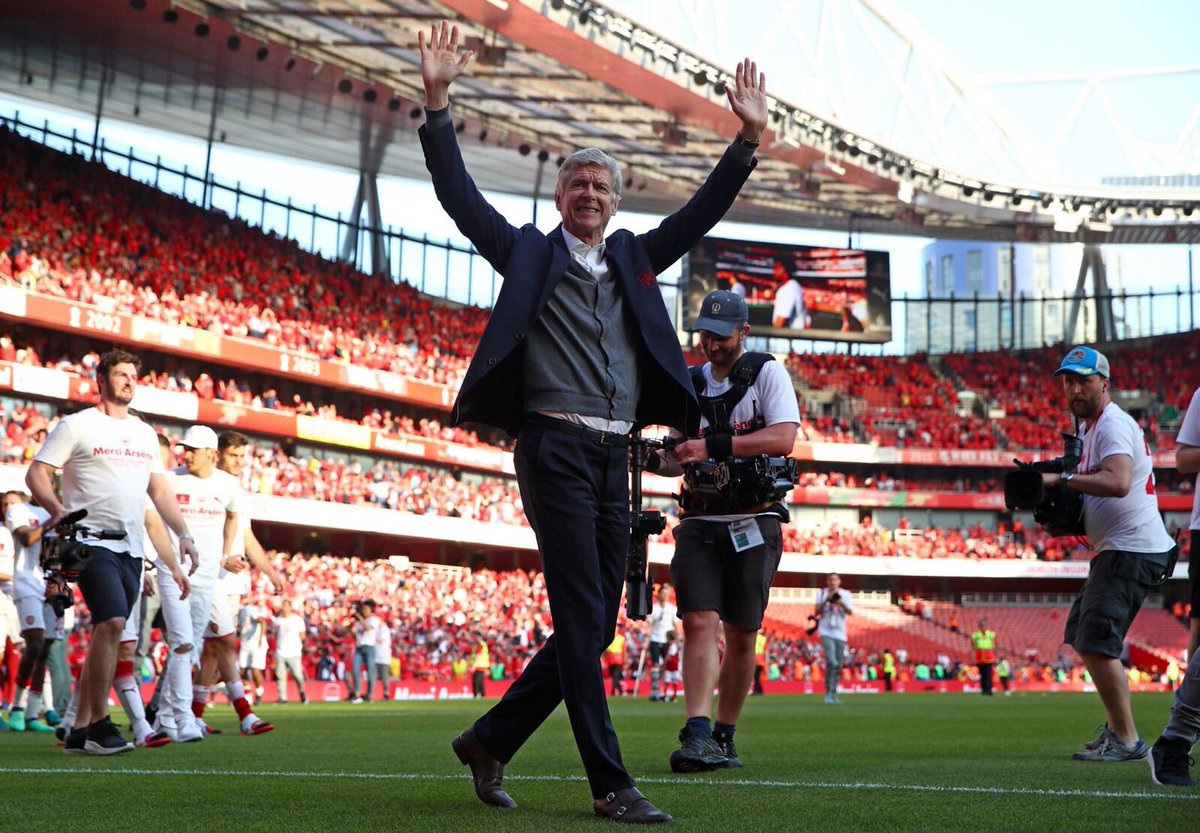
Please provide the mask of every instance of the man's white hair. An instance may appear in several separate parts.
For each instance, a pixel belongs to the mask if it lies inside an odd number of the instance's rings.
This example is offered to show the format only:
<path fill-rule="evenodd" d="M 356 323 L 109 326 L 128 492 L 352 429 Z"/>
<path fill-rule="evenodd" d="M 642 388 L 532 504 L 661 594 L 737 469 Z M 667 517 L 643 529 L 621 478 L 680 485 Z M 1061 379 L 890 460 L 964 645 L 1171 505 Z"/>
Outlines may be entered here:
<path fill-rule="evenodd" d="M 558 175 L 558 184 L 562 184 L 565 178 L 576 170 L 586 167 L 600 167 L 608 171 L 612 177 L 614 189 L 614 204 L 620 200 L 622 192 L 622 173 L 619 163 L 611 156 L 599 149 L 593 147 L 576 151 L 566 158 L 560 167 Z"/>

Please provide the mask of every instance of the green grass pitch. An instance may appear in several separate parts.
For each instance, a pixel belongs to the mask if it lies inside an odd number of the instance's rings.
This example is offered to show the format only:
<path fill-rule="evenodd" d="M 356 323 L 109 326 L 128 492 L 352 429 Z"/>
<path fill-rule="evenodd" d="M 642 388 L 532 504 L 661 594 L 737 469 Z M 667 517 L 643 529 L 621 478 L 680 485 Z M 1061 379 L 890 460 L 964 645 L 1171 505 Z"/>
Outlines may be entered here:
<path fill-rule="evenodd" d="M 666 763 L 683 720 L 683 703 L 657 704 L 643 699 L 610 701 L 626 764 L 650 800 L 674 815 L 676 831 L 854 831 L 858 833 L 913 831 L 1119 831 L 1123 833 L 1200 831 L 1200 789 L 1154 787 L 1144 763 L 1102 764 L 1073 762 L 1069 755 L 1092 737 L 1103 712 L 1095 694 L 1018 694 L 985 698 L 975 695 L 848 695 L 842 707 L 824 707 L 820 696 L 769 696 L 750 699 L 736 738 L 746 768 L 697 776 L 674 776 Z M 475 800 L 468 774 L 450 751 L 449 741 L 492 701 L 262 705 L 259 714 L 279 727 L 267 736 L 240 737 L 231 709 L 223 705 L 210 709 L 210 722 L 227 732 L 196 744 L 135 751 L 111 758 L 67 757 L 43 735 L 0 733 L 0 831 L 163 831 L 333 831 L 337 833 L 412 831 L 484 832 L 595 831 L 611 824 L 591 817 L 591 800 L 563 708 L 554 714 L 507 768 L 506 787 L 520 806 L 514 811 L 491 810 Z M 1170 694 L 1133 695 L 1136 719 L 1148 744 L 1154 740 L 1168 716 Z"/>

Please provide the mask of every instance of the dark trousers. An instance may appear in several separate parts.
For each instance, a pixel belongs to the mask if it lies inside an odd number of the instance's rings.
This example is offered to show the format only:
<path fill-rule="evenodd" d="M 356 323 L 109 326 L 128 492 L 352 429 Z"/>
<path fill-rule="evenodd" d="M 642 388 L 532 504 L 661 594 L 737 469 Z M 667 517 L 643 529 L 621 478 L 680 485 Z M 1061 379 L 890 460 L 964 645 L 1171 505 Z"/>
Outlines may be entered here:
<path fill-rule="evenodd" d="M 506 764 L 560 702 L 564 703 L 594 798 L 633 785 L 621 759 L 617 738 L 610 719 L 600 659 L 614 637 L 629 537 L 627 448 L 600 445 L 593 441 L 529 423 L 521 429 L 514 460 L 525 513 L 537 537 L 555 631 L 496 706 L 474 724 L 477 739 L 495 757 Z"/>
<path fill-rule="evenodd" d="M 982 694 L 990 696 L 993 692 L 993 672 L 994 664 L 990 663 L 979 663 L 978 666 L 980 675 L 981 689 Z"/>

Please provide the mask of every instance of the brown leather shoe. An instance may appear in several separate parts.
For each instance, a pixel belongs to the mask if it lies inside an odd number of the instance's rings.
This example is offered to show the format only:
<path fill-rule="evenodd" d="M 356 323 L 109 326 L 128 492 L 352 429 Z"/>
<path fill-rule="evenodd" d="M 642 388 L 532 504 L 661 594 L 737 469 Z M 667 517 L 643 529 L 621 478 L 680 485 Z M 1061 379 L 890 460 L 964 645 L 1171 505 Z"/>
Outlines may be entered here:
<path fill-rule="evenodd" d="M 658 809 L 635 787 L 632 787 L 610 793 L 606 797 L 594 799 L 594 811 L 596 815 L 616 822 L 638 824 L 656 824 L 673 822 L 672 816 Z"/>
<path fill-rule="evenodd" d="M 478 797 L 484 804 L 499 808 L 514 808 L 518 806 L 501 787 L 505 765 L 492 756 L 478 741 L 472 727 L 466 730 L 452 741 L 452 749 L 463 765 L 468 765 L 472 773 L 475 791 Z"/>

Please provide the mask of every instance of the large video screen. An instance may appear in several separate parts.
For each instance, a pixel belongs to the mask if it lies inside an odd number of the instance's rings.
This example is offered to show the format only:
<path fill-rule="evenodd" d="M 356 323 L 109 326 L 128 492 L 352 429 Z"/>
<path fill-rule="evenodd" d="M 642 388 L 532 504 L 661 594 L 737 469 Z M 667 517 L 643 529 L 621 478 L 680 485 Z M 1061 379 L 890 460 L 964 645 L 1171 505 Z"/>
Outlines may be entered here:
<path fill-rule="evenodd" d="M 707 237 L 689 253 L 686 268 L 688 309 L 684 327 L 691 327 L 704 296 L 717 289 L 736 291 L 746 298 L 752 335 L 808 339 L 884 343 L 892 338 L 890 269 L 888 252 L 765 243 Z"/>

